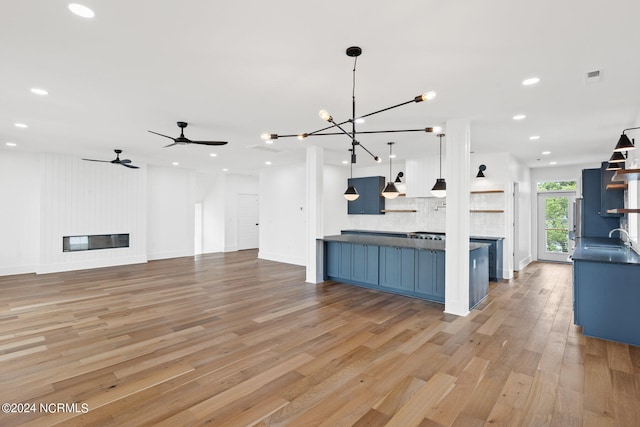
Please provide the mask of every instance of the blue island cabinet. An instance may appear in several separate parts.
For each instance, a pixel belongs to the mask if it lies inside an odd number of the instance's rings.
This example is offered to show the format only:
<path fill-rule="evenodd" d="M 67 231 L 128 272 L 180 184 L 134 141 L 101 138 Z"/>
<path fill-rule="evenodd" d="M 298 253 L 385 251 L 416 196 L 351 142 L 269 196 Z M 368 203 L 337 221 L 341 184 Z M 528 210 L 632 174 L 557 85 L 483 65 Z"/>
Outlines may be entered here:
<path fill-rule="evenodd" d="M 378 286 L 379 277 L 378 274 L 378 265 L 379 247 L 375 245 L 359 244 L 351 244 L 351 277 L 354 281 L 374 286 Z"/>
<path fill-rule="evenodd" d="M 338 279 L 342 279 L 351 280 L 351 249 L 352 245 L 351 243 L 337 242 L 327 242 L 327 254 L 326 275 Z"/>
<path fill-rule="evenodd" d="M 433 301 L 444 303 L 445 297 L 445 253 L 442 251 L 428 250 L 416 250 L 416 259 L 417 263 L 416 270 L 415 293 L 423 295 L 426 298 Z"/>
<path fill-rule="evenodd" d="M 326 276 L 336 280 L 344 280 L 360 284 L 374 286 L 378 287 L 378 256 L 379 248 L 375 245 L 344 243 L 346 242 L 327 242 L 326 249 Z"/>
<path fill-rule="evenodd" d="M 389 246 L 380 246 L 380 267 L 379 272 L 380 276 L 379 281 L 380 286 L 399 290 L 403 291 L 414 292 L 415 282 L 415 249 Z"/>

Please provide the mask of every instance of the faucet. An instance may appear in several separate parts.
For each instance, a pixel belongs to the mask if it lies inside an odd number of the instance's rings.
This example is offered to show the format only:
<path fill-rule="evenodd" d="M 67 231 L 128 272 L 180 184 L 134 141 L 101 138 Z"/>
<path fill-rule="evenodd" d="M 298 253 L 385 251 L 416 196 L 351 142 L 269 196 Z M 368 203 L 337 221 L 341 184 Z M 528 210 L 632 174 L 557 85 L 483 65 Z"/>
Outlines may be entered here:
<path fill-rule="evenodd" d="M 618 231 L 620 235 L 621 240 L 623 240 L 623 242 L 626 248 L 630 248 L 632 244 L 627 230 L 620 228 L 615 228 L 609 232 L 609 238 L 611 238 L 613 233 L 616 231 Z M 623 236 L 626 236 L 626 239 L 623 239 Z"/>

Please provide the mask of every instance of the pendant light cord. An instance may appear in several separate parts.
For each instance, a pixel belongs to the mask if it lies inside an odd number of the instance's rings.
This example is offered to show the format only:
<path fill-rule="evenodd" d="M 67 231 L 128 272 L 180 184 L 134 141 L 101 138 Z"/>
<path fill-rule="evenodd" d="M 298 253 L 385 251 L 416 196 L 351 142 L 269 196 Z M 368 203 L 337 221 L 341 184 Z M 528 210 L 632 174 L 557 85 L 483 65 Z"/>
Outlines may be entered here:
<path fill-rule="evenodd" d="M 441 166 L 442 158 L 441 154 L 442 150 L 441 151 L 442 145 L 442 135 L 439 135 L 439 178 L 442 178 Z"/>

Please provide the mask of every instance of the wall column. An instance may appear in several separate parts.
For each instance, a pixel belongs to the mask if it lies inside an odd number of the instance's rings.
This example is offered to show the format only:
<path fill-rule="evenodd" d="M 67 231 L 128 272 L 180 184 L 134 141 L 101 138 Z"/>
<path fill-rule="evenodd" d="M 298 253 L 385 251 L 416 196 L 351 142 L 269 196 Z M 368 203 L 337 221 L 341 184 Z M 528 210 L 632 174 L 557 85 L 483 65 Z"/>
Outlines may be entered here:
<path fill-rule="evenodd" d="M 324 153 L 321 147 L 310 145 L 306 151 L 306 240 L 307 244 L 306 251 L 306 282 L 311 283 L 319 283 L 323 281 L 323 258 L 322 243 L 315 240 L 323 237 L 323 219 L 322 214 L 323 208 L 322 204 L 323 192 L 323 175 Z"/>
<path fill-rule="evenodd" d="M 468 119 L 454 119 L 446 122 L 446 134 L 443 145 L 446 149 L 446 177 L 447 188 L 446 205 L 446 231 L 445 306 L 445 313 L 466 316 L 469 312 L 469 277 L 470 191 L 469 177 L 470 159 L 470 123 Z"/>

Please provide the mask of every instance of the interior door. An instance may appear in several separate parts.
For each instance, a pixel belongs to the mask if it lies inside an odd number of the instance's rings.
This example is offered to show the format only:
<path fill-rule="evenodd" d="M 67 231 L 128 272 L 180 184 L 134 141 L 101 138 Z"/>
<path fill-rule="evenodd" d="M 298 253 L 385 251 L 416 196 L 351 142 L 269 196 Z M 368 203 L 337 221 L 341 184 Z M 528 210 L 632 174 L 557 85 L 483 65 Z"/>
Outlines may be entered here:
<path fill-rule="evenodd" d="M 237 232 L 238 238 L 238 250 L 259 248 L 259 199 L 257 194 L 238 194 L 238 228 Z"/>
<path fill-rule="evenodd" d="M 564 262 L 570 262 L 569 257 L 573 252 L 572 242 L 569 239 L 569 231 L 573 229 L 573 216 L 572 209 L 575 198 L 575 191 L 569 192 L 547 192 L 538 194 L 538 218 L 537 222 L 538 228 L 538 259 L 542 260 Z"/>

